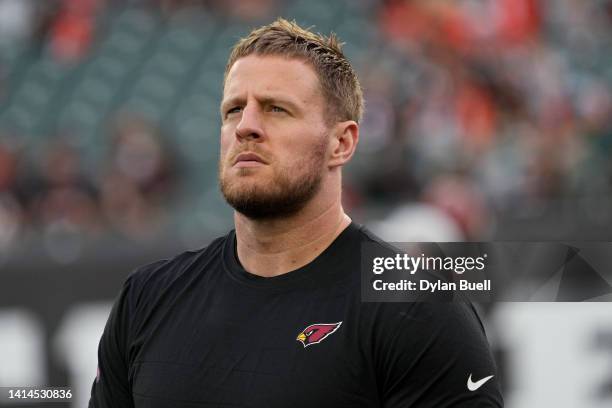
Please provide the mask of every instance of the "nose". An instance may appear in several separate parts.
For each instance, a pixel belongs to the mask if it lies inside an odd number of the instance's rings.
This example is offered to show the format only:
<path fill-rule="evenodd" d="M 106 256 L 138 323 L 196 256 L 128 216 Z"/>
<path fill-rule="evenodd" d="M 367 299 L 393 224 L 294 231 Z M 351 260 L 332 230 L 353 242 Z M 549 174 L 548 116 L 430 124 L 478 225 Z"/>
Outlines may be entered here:
<path fill-rule="evenodd" d="M 261 113 L 258 107 L 252 104 L 247 104 L 243 109 L 241 119 L 235 130 L 236 136 L 239 140 L 248 141 L 261 141 L 264 134 L 261 119 Z"/>

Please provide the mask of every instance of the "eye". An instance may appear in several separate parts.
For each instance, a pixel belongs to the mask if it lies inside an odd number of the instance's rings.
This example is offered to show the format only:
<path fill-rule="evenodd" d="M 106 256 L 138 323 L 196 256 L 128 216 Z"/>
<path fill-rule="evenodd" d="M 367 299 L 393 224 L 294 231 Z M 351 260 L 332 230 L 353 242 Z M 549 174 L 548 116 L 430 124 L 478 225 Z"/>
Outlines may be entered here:
<path fill-rule="evenodd" d="M 242 109 L 242 107 L 237 106 L 232 108 L 231 108 L 226 111 L 226 116 L 231 114 L 233 113 L 237 113 L 241 111 Z"/>
<path fill-rule="evenodd" d="M 278 106 L 273 105 L 269 108 L 271 112 L 282 113 L 287 113 L 287 111 L 285 109 Z"/>

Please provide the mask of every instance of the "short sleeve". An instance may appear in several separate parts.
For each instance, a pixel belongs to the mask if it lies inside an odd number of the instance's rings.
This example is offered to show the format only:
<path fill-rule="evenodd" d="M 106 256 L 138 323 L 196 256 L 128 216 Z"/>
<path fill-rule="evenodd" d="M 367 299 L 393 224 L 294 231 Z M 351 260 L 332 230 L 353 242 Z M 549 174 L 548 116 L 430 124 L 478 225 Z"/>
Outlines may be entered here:
<path fill-rule="evenodd" d="M 385 320 L 377 342 L 382 345 L 375 358 L 377 377 L 381 391 L 382 407 L 389 408 L 504 407 L 497 370 L 482 324 L 472 304 L 468 302 L 419 302 L 390 306 L 385 315 Z"/>
<path fill-rule="evenodd" d="M 128 351 L 130 312 L 130 301 L 133 274 L 126 281 L 120 293 L 113 306 L 101 338 L 98 349 L 98 371 L 92 387 L 89 408 L 123 408 L 134 407 L 128 377 L 129 366 L 128 361 Z"/>

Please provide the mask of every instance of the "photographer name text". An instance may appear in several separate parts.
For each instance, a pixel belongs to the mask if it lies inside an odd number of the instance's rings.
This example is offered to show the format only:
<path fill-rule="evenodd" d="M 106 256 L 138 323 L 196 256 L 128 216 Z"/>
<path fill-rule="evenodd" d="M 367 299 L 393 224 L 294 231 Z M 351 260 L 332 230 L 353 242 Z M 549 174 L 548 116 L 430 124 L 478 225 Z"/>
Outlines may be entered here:
<path fill-rule="evenodd" d="M 373 288 L 377 291 L 425 291 L 433 293 L 443 291 L 491 291 L 491 280 L 487 279 L 479 282 L 473 282 L 463 279 L 459 280 L 459 282 L 447 282 L 439 280 L 435 281 L 431 281 L 424 279 L 419 280 L 418 282 L 409 280 L 402 280 L 395 282 L 385 282 L 382 280 L 378 279 L 373 281 Z"/>

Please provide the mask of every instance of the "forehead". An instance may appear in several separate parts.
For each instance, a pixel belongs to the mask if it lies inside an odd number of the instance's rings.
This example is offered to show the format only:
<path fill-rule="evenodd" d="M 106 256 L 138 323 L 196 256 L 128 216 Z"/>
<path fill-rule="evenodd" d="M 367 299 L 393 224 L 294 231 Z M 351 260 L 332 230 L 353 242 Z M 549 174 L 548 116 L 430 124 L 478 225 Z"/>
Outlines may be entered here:
<path fill-rule="evenodd" d="M 240 97 L 244 92 L 265 93 L 280 93 L 293 96 L 302 100 L 310 102 L 321 95 L 319 80 L 315 71 L 310 64 L 299 59 L 280 56 L 266 56 L 251 55 L 239 59 L 234 63 L 227 75 L 224 87 L 224 98 L 233 97 Z"/>

